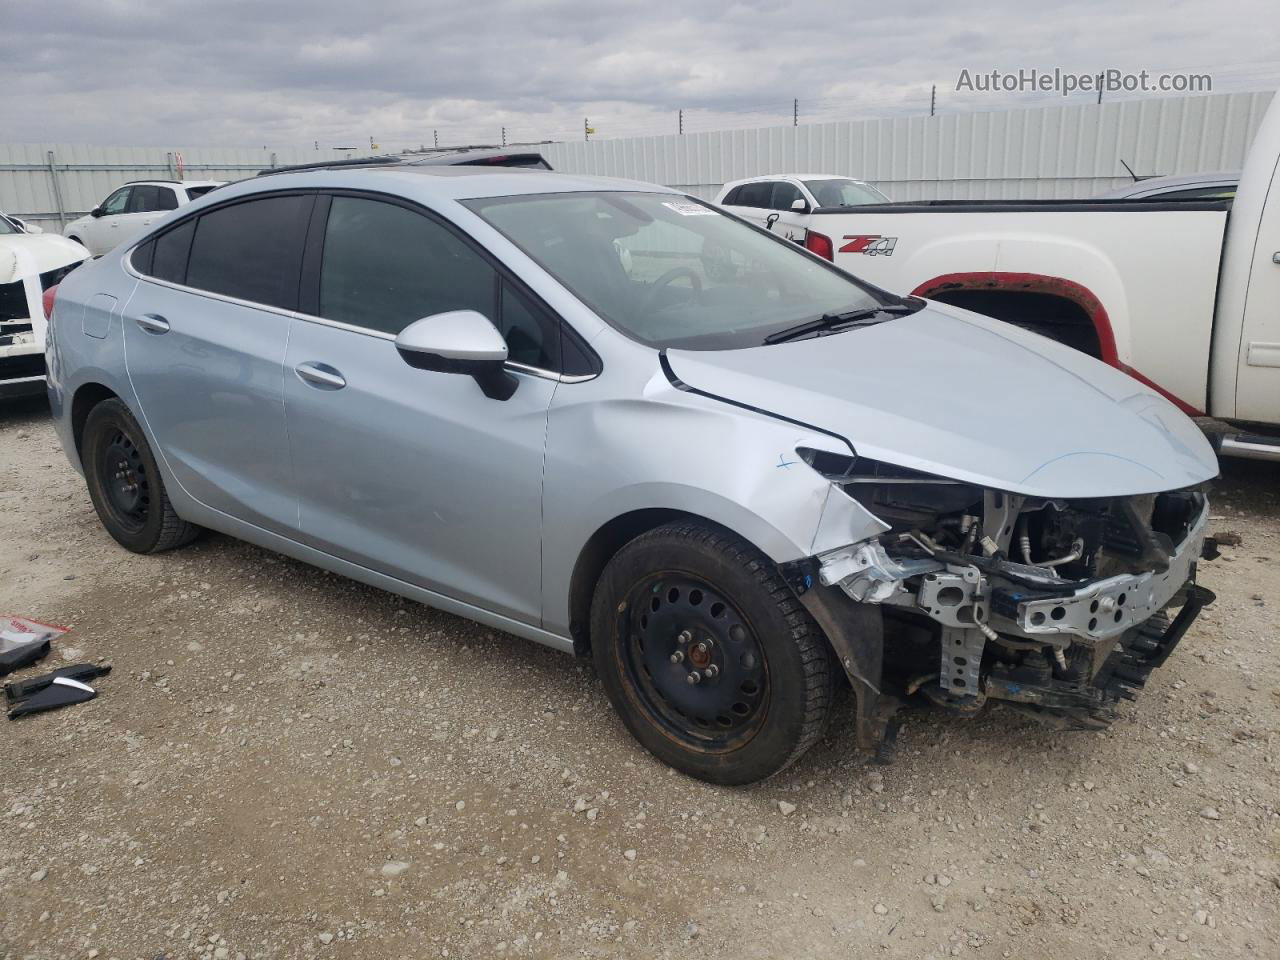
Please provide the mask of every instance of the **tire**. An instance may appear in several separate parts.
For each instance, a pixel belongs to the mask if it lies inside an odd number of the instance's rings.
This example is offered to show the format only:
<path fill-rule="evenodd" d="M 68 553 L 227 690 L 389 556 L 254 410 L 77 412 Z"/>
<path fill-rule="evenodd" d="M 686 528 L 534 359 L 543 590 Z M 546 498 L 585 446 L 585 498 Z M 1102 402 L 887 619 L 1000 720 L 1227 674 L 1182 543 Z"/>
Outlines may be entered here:
<path fill-rule="evenodd" d="M 171 504 L 154 456 L 139 425 L 126 405 L 117 398 L 100 402 L 88 413 L 82 433 L 81 457 L 90 496 L 102 525 L 116 541 L 131 551 L 142 554 L 157 553 L 184 545 L 195 539 L 201 528 L 179 518 Z"/>
<path fill-rule="evenodd" d="M 623 547 L 606 565 L 594 593 L 591 618 L 592 656 L 608 697 L 631 734 L 658 759 L 695 778 L 720 785 L 741 785 L 768 778 L 796 760 L 822 736 L 831 710 L 836 673 L 827 639 L 763 553 L 730 533 L 695 522 L 675 522 L 645 533 Z M 687 680 L 696 670 L 697 682 Z"/>

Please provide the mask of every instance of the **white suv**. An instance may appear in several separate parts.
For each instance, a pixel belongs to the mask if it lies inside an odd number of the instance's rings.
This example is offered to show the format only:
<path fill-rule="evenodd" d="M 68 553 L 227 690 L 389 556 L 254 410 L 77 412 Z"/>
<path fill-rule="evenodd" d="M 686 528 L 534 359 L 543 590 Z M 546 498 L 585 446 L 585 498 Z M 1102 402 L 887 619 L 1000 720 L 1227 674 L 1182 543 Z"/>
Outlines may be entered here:
<path fill-rule="evenodd" d="M 821 208 L 846 207 L 889 203 L 889 198 L 867 182 L 843 176 L 816 174 L 778 174 L 733 181 L 724 184 L 714 202 L 734 214 L 799 243 L 803 243 L 812 211 Z"/>
<path fill-rule="evenodd" d="M 169 181 L 158 180 L 130 182 L 118 188 L 88 214 L 70 223 L 63 231 L 64 235 L 81 243 L 96 257 L 104 254 L 119 244 L 136 236 L 166 212 L 177 208 L 222 185 L 223 181 Z"/>

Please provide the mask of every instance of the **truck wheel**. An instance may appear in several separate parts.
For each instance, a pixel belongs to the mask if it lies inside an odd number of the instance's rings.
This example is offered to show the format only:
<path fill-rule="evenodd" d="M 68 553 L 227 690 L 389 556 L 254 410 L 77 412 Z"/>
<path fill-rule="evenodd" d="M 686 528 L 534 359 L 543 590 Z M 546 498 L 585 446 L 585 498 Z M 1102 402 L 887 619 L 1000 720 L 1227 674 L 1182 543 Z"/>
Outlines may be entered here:
<path fill-rule="evenodd" d="M 609 699 L 634 737 L 660 760 L 693 777 L 717 784 L 746 784 L 771 776 L 799 758 L 823 734 L 833 698 L 835 673 L 827 640 L 766 556 L 737 537 L 696 522 L 677 522 L 653 530 L 628 543 L 607 564 L 594 593 L 591 622 L 593 658 Z"/>
<path fill-rule="evenodd" d="M 81 456 L 90 497 L 105 529 L 121 545 L 136 553 L 156 553 L 186 544 L 197 536 L 200 528 L 179 518 L 167 495 L 158 467 L 141 428 L 125 404 L 118 399 L 104 400 L 90 411 L 84 425 L 81 446 Z"/>

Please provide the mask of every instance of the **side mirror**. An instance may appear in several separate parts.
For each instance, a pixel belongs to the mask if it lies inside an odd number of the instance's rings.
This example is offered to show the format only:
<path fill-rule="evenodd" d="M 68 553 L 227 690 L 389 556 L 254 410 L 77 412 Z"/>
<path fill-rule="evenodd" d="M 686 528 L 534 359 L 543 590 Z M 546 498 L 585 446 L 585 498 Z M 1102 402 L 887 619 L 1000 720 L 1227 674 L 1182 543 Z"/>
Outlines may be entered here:
<path fill-rule="evenodd" d="M 36 224 L 23 222 L 22 225 L 24 232 L 31 235 L 36 235 L 43 234 L 43 228 Z"/>
<path fill-rule="evenodd" d="M 791 210 L 799 212 L 808 212 L 808 203 L 802 198 L 797 198 L 791 205 Z"/>
<path fill-rule="evenodd" d="M 90 212 L 90 216 L 94 218 L 100 218 L 103 214 L 102 208 L 99 206 L 95 206 Z"/>
<path fill-rule="evenodd" d="M 486 396 L 492 399 L 506 400 L 513 394 L 518 380 L 504 369 L 508 354 L 506 342 L 491 321 L 478 312 L 471 310 L 458 310 L 431 315 L 415 321 L 401 331 L 395 341 L 395 346 L 406 363 L 415 368 L 437 372 L 462 374 L 472 376 Z"/>

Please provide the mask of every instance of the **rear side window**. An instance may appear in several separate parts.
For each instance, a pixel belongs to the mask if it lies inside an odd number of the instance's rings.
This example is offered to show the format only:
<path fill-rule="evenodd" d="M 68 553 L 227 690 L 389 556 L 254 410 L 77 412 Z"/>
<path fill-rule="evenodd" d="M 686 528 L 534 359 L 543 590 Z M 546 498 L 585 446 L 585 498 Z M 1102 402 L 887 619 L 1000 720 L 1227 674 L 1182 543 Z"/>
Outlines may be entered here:
<path fill-rule="evenodd" d="M 744 184 L 740 189 L 740 195 L 737 201 L 738 205 L 759 208 L 769 208 L 774 184 L 772 181 Z"/>
<path fill-rule="evenodd" d="M 725 205 L 740 205 L 740 196 L 744 187 L 739 186 L 734 188 L 728 192 L 722 202 Z"/>
<path fill-rule="evenodd" d="M 446 227 L 419 213 L 399 205 L 355 197 L 333 197 L 326 228 L 319 289 L 319 315 L 323 318 L 394 335 L 421 317 L 453 310 L 472 309 L 493 320 L 496 315 L 497 272 L 484 258 Z"/>
<path fill-rule="evenodd" d="M 303 247 L 310 210 L 314 199 L 312 195 L 291 195 L 249 200 L 213 210 L 196 218 L 185 281 L 186 286 L 255 303 L 291 310 L 296 309 Z"/>
<path fill-rule="evenodd" d="M 188 197 L 193 200 L 204 195 L 213 190 L 216 189 L 216 185 L 203 185 L 201 186 L 187 187 L 186 190 Z"/>
<path fill-rule="evenodd" d="M 187 264 L 196 223 L 192 218 L 163 234 L 154 241 L 154 253 L 150 275 L 173 283 L 184 284 L 186 280 Z"/>
<path fill-rule="evenodd" d="M 172 188 L 153 185 L 144 184 L 133 186 L 128 206 L 127 213 L 143 213 L 156 212 L 176 209 L 178 205 L 176 195 Z"/>

